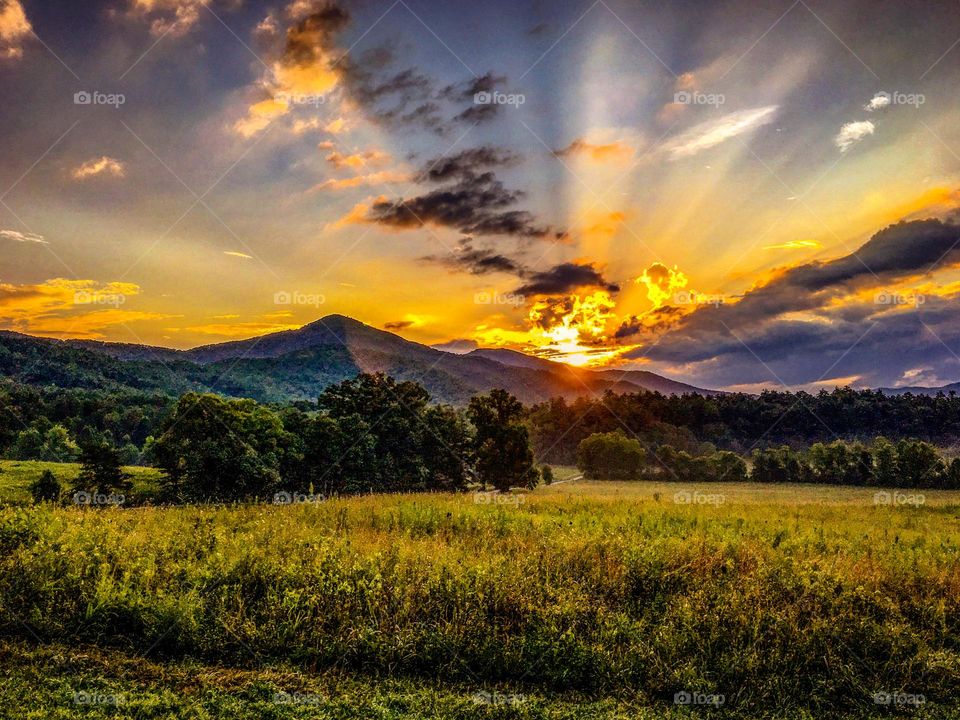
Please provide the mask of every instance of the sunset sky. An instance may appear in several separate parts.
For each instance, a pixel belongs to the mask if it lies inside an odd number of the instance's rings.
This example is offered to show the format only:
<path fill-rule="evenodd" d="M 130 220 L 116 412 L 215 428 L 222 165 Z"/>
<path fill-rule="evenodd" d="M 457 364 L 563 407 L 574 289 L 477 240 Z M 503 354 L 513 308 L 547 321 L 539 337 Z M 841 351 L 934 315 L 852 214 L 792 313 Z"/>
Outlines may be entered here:
<path fill-rule="evenodd" d="M 650 370 L 702 386 L 728 388 L 935 385 L 960 380 L 960 4 L 917 0 L 730 2 L 343 0 L 0 0 L 0 328 L 47 337 L 98 339 L 185 348 L 294 328 L 337 312 L 422 343 L 514 348 L 569 362 Z"/>

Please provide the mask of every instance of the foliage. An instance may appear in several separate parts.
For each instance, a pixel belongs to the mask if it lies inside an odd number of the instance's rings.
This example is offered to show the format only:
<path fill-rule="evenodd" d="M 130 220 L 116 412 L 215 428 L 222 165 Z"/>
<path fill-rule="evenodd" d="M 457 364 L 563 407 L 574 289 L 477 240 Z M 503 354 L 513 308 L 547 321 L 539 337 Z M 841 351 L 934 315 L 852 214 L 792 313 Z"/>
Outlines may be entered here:
<path fill-rule="evenodd" d="M 487 395 L 477 396 L 471 399 L 466 412 L 474 428 L 473 448 L 478 478 L 485 488 L 488 484 L 503 493 L 514 487 L 529 488 L 535 487 L 539 479 L 528 437 L 528 430 L 521 422 L 523 415 L 523 407 L 518 400 L 502 389 L 495 389 Z"/>
<path fill-rule="evenodd" d="M 131 486 L 129 478 L 123 470 L 120 453 L 104 439 L 95 435 L 89 435 L 81 444 L 80 460 L 81 468 L 73 486 L 74 492 L 90 492 L 107 495 L 115 492 L 129 490 Z"/>
<path fill-rule="evenodd" d="M 628 438 L 621 432 L 595 433 L 582 441 L 577 449 L 577 466 L 587 479 L 637 480 L 645 469 L 646 453 L 638 440 Z"/>
<path fill-rule="evenodd" d="M 29 489 L 31 496 L 35 502 L 51 501 L 52 502 L 59 500 L 62 490 L 61 484 L 51 470 L 46 469 L 30 484 Z"/>
<path fill-rule="evenodd" d="M 251 400 L 230 401 L 211 395 L 190 393 L 182 397 L 151 448 L 159 466 L 166 474 L 164 491 L 167 497 L 184 501 L 224 501 L 263 497 L 278 487 L 280 482 L 279 468 L 290 440 L 276 414 Z"/>

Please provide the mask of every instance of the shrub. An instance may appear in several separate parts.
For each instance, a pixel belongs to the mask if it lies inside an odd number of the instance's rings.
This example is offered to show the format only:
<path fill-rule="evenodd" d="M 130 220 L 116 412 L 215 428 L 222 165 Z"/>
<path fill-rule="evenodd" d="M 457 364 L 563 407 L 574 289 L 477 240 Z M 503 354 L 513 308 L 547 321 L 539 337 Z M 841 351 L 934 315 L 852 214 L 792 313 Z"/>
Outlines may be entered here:
<path fill-rule="evenodd" d="M 582 440 L 577 451 L 577 466 L 587 479 L 633 480 L 639 478 L 645 466 L 646 452 L 638 441 L 627 437 L 622 432 L 610 432 L 608 433 L 596 433 Z"/>

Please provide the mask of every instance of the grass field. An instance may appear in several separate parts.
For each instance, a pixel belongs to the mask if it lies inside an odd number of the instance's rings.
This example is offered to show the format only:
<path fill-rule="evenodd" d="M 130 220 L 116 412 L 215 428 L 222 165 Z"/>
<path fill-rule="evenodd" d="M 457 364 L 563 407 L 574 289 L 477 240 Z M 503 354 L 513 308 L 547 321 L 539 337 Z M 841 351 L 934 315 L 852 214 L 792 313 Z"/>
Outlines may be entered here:
<path fill-rule="evenodd" d="M 57 477 L 66 490 L 80 473 L 80 463 L 57 463 L 37 461 L 22 461 L 0 460 L 0 503 L 26 503 L 30 501 L 29 484 L 45 470 L 50 469 Z M 130 475 L 133 486 L 133 491 L 142 497 L 149 497 L 154 492 L 159 473 L 156 469 L 144 467 L 125 467 L 123 471 Z"/>
<path fill-rule="evenodd" d="M 562 468 L 554 485 L 505 499 L 486 495 L 368 496 L 286 506 L 97 509 L 11 506 L 0 510 L 0 661 L 6 677 L 0 707 L 17 708 L 16 717 L 231 718 L 671 718 L 707 716 L 746 718 L 960 717 L 960 493 L 932 492 L 875 497 L 875 490 L 831 487 L 584 482 Z M 20 492 L 8 473 L 4 492 Z M 687 694 L 702 704 L 676 705 Z"/>

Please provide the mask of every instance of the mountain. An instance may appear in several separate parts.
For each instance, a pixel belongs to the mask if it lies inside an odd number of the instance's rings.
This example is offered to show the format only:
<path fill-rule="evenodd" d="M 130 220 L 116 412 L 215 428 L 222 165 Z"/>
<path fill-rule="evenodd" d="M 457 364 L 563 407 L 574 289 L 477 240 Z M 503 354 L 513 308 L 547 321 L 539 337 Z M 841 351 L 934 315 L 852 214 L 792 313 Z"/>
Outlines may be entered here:
<path fill-rule="evenodd" d="M 893 388 L 880 388 L 880 391 L 889 395 L 902 395 L 906 394 L 934 396 L 940 393 L 947 395 L 951 393 L 956 393 L 960 394 L 960 382 L 953 383 L 937 387 L 912 386 Z"/>
<path fill-rule="evenodd" d="M 650 372 L 581 369 L 503 349 L 476 350 L 465 354 L 454 354 L 419 344 L 340 315 L 331 315 L 301 328 L 245 340 L 203 346 L 184 351 L 130 344 L 47 339 L 6 332 L 0 333 L 0 374 L 24 384 L 112 390 L 129 389 L 178 395 L 191 390 L 214 392 L 237 397 L 250 397 L 265 403 L 315 399 L 325 387 L 363 373 L 383 372 L 400 380 L 411 380 L 423 384 L 435 400 L 462 405 L 472 396 L 500 386 L 528 404 L 559 396 L 571 399 L 582 395 L 653 390 L 669 394 L 715 392 L 676 382 Z"/>

